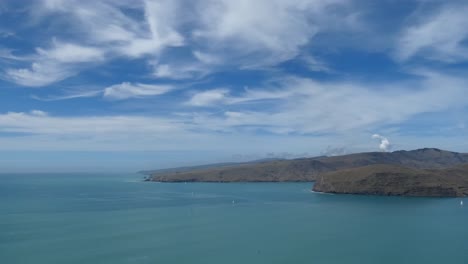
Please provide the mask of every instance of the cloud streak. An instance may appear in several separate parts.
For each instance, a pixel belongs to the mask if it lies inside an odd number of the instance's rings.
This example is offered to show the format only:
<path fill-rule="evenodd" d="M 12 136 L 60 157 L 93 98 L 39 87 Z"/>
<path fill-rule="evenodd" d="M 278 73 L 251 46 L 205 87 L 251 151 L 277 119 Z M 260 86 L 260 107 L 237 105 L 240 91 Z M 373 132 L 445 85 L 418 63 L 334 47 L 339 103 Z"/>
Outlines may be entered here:
<path fill-rule="evenodd" d="M 144 97 L 151 96 L 161 95 L 169 92 L 175 89 L 175 87 L 168 85 L 159 85 L 136 83 L 133 84 L 128 82 L 123 83 L 114 85 L 105 88 L 103 94 L 104 98 L 119 100 L 127 99 L 132 98 L 140 98 Z"/>
<path fill-rule="evenodd" d="M 403 30 L 397 43 L 396 56 L 401 61 L 409 60 L 417 56 L 433 60 L 452 63 L 467 60 L 468 58 L 468 50 L 466 44 L 462 44 L 468 36 L 468 29 L 466 26 L 468 22 L 468 18 L 466 14 L 468 11 L 468 6 L 465 2 L 464 4 L 449 4 L 440 8 L 432 15 L 420 17 L 418 21 Z"/>
<path fill-rule="evenodd" d="M 463 2 L 443 2 L 426 5 L 415 1 L 415 8 L 403 14 L 390 14 L 374 17 L 380 6 L 353 0 L 268 0 L 246 1 L 210 0 L 182 1 L 158 0 L 115 1 L 41 0 L 12 11 L 22 13 L 24 19 L 11 26 L 16 36 L 3 36 L 0 51 L 1 79 L 5 81 L 0 121 L 0 146 L 9 146 L 46 143 L 56 146 L 60 143 L 68 146 L 98 148 L 104 146 L 119 146 L 123 149 L 132 147 L 133 142 L 144 150 L 146 146 L 169 148 L 220 147 L 237 138 L 229 147 L 249 146 L 258 141 L 257 148 L 279 146 L 274 140 L 326 138 L 332 140 L 350 135 L 361 135 L 359 144 L 370 146 L 369 131 L 379 131 L 398 143 L 398 135 L 419 127 L 410 123 L 424 116 L 437 115 L 439 120 L 446 119 L 446 113 L 461 124 L 465 123 L 467 78 L 456 72 L 464 70 L 468 52 L 467 7 Z M 29 102 L 28 91 L 20 90 L 16 86 L 45 87 L 30 97 L 40 101 Z M 86 109 L 87 116 L 76 116 L 77 110 L 68 108 L 69 103 L 57 101 L 79 99 L 72 104 Z M 324 150 L 330 143 L 313 141 Z M 348 152 L 348 142 L 340 142 L 335 146 L 345 146 Z M 8 100 L 19 100 L 12 109 Z M 382 141 L 383 150 L 390 145 Z M 303 143 L 294 145 L 305 148 Z"/>
<path fill-rule="evenodd" d="M 189 105 L 202 107 L 203 106 L 210 106 L 217 103 L 222 102 L 227 96 L 229 92 L 228 89 L 212 89 L 214 90 L 210 90 L 198 92 L 193 95 L 187 103 Z"/>
<path fill-rule="evenodd" d="M 364 133 L 370 129 L 379 129 L 387 126 L 398 128 L 400 124 L 425 113 L 446 111 L 452 108 L 467 107 L 464 97 L 466 79 L 459 77 L 427 73 L 418 81 L 393 83 L 377 88 L 370 84 L 347 82 L 318 82 L 310 79 L 291 77 L 280 80 L 270 86 L 250 88 L 237 95 L 231 94 L 228 89 L 214 89 L 190 95 L 187 101 L 181 97 L 176 113 L 162 116 L 127 115 L 79 116 L 59 116 L 37 110 L 30 112 L 11 112 L 0 114 L 0 133 L 19 134 L 22 138 L 10 137 L 9 145 L 16 141 L 21 146 L 25 140 L 41 137 L 41 142 L 61 142 L 66 146 L 71 145 L 76 146 L 85 141 L 92 141 L 95 148 L 108 147 L 113 144 L 120 148 L 129 148 L 142 147 L 148 144 L 153 148 L 162 143 L 166 149 L 179 148 L 182 140 L 185 148 L 202 147 L 200 143 L 206 144 L 204 148 L 214 148 L 224 140 L 229 140 L 236 136 L 244 141 L 236 141 L 238 146 L 230 145 L 230 149 L 245 146 L 246 142 L 263 137 L 267 138 L 297 138 L 306 137 L 310 139 L 327 135 L 333 138 Z M 109 87 L 108 96 L 115 99 L 133 98 L 144 96 L 156 96 L 171 91 L 169 87 L 136 83 L 124 83 Z M 388 150 L 390 146 L 389 140 L 379 136 L 381 150 Z M 126 139 L 138 138 L 147 142 L 130 146 Z M 275 107 L 259 108 L 254 106 L 270 104 Z M 324 142 L 320 149 L 325 149 L 330 142 Z M 203 141 L 191 142 L 201 137 Z M 443 86 L 444 90 L 438 89 Z"/>
<path fill-rule="evenodd" d="M 74 99 L 81 98 L 89 98 L 99 96 L 103 94 L 103 90 L 92 90 L 88 91 L 70 92 L 68 92 L 66 94 L 58 95 L 54 95 L 45 97 L 41 97 L 36 95 L 31 95 L 31 99 L 32 98 L 36 100 L 47 102 L 57 101 Z"/>
<path fill-rule="evenodd" d="M 33 53 L 24 54 L 19 58 L 24 61 L 6 69 L 4 79 L 23 86 L 38 87 L 45 86 L 64 80 L 96 65 L 107 63 L 117 58 L 136 59 L 143 58 L 154 67 L 153 76 L 157 78 L 181 79 L 205 76 L 211 72 L 215 72 L 223 68 L 247 68 L 270 67 L 291 59 L 300 54 L 302 48 L 310 42 L 318 32 L 343 28 L 351 29 L 345 18 L 355 15 L 347 0 L 307 1 L 303 0 L 283 1 L 226 1 L 198 0 L 189 4 L 178 0 L 173 1 L 163 0 L 157 1 L 145 0 L 129 2 L 43 0 L 30 7 L 29 12 L 30 26 L 39 25 L 45 21 L 51 22 L 51 27 L 61 33 L 65 28 L 75 33 L 56 37 L 54 33 L 41 35 L 41 39 L 49 39 L 36 46 Z M 165 54 L 180 47 L 188 49 L 191 55 L 184 58 L 173 59 Z M 340 16 L 335 16 L 333 26 L 326 19 L 331 6 Z"/>
<path fill-rule="evenodd" d="M 146 97 L 152 97 L 162 95 L 173 91 L 177 88 L 172 85 L 146 84 L 140 83 L 136 83 L 124 82 L 119 84 L 115 84 L 102 89 L 85 90 L 71 91 L 67 90 L 64 94 L 44 97 L 34 95 L 30 96 L 34 99 L 41 101 L 52 101 L 69 100 L 71 99 L 82 98 L 101 97 L 105 99 L 114 100 L 139 99 Z"/>
<path fill-rule="evenodd" d="M 273 87 L 250 89 L 240 96 L 229 96 L 227 90 L 202 92 L 193 97 L 207 98 L 210 100 L 200 100 L 199 105 L 211 104 L 219 108 L 230 108 L 221 116 L 203 115 L 196 115 L 197 122 L 201 125 L 231 132 L 237 128 L 245 128 L 265 130 L 274 133 L 336 133 L 366 127 L 397 124 L 405 121 L 417 114 L 442 111 L 466 105 L 463 95 L 466 89 L 465 80 L 461 78 L 429 73 L 419 81 L 400 82 L 391 84 L 375 86 L 371 84 L 355 82 L 318 82 L 310 79 L 296 78 L 287 78 L 276 83 Z M 249 106 L 253 106 L 260 103 L 273 105 L 263 110 L 249 110 Z M 446 87 L 442 91 L 439 87 Z"/>

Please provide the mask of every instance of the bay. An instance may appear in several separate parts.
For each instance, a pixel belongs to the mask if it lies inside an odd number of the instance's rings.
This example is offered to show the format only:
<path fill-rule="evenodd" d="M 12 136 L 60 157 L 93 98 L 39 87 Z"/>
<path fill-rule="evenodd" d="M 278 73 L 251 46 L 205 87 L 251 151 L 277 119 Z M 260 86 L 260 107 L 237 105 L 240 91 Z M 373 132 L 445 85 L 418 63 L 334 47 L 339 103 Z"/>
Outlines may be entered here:
<path fill-rule="evenodd" d="M 468 259 L 468 208 L 460 206 L 460 198 L 414 198 L 319 194 L 311 192 L 312 183 L 164 183 L 142 182 L 142 175 L 134 174 L 2 174 L 0 180 L 0 263 L 16 264 L 91 263 L 204 263 L 361 263 L 465 263 Z"/>

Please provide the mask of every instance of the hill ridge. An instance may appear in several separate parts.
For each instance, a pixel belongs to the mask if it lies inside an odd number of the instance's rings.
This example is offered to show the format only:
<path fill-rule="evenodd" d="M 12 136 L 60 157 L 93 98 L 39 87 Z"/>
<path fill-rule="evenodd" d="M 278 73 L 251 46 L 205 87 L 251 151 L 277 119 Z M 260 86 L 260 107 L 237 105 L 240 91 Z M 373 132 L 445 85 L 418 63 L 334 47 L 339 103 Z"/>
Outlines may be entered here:
<path fill-rule="evenodd" d="M 191 181 L 208 182 L 283 182 L 290 181 L 294 182 L 303 181 L 315 181 L 318 175 L 339 170 L 360 167 L 377 164 L 382 164 L 397 165 L 417 169 L 439 169 L 452 167 L 464 163 L 468 163 L 468 154 L 464 153 L 453 152 L 436 148 L 422 148 L 414 150 L 401 150 L 390 152 L 370 152 L 356 153 L 338 156 L 302 158 L 287 160 L 276 160 L 257 162 L 237 163 L 220 166 L 212 165 L 214 166 L 207 165 L 179 170 L 176 168 L 163 171 L 154 171 L 147 177 L 147 181 L 177 182 L 187 182 Z"/>

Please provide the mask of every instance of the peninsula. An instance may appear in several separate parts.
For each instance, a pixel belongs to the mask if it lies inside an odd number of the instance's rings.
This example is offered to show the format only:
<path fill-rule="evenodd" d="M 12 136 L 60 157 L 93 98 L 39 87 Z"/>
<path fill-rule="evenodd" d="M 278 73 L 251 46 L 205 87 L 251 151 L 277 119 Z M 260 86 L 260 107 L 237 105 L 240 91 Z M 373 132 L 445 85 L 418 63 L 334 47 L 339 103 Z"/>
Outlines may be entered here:
<path fill-rule="evenodd" d="M 360 153 L 338 156 L 326 156 L 286 160 L 267 160 L 244 163 L 229 163 L 170 169 L 146 172 L 148 181 L 167 182 L 315 182 L 313 191 L 336 193 L 386 195 L 425 196 L 463 196 L 468 195 L 468 154 L 447 151 L 434 148 L 425 148 L 409 151 L 379 152 Z"/>

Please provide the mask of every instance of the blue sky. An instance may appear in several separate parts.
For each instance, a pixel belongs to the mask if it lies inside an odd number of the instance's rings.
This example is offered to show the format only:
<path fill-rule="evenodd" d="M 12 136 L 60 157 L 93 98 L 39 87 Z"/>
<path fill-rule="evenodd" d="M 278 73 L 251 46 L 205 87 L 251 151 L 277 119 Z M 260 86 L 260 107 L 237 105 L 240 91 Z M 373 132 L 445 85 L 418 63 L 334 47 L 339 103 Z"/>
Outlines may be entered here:
<path fill-rule="evenodd" d="M 356 152 L 434 147 L 467 152 L 468 76 L 468 3 L 464 1 L 418 1 L 283 0 L 109 1 L 38 0 L 34 1 L 1 1 L 0 7 L 0 168 L 4 171 L 25 171 L 106 170 L 125 171 L 223 161 L 239 161 L 272 157 L 289 157 L 342 154 Z"/>

